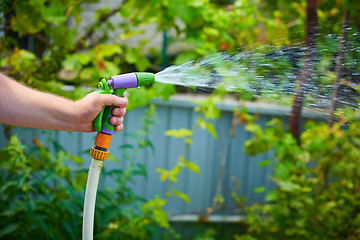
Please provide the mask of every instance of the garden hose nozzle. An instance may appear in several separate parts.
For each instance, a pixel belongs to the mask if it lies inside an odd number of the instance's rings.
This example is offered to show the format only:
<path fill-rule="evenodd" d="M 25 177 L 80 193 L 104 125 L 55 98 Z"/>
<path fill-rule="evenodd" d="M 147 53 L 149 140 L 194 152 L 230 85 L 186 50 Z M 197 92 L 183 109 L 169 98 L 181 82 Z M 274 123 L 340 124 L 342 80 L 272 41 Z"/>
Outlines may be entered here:
<path fill-rule="evenodd" d="M 141 72 L 134 72 L 136 73 L 131 73 L 113 76 L 112 75 L 108 81 L 104 79 L 101 80 L 98 85 L 99 89 L 96 93 L 103 94 L 111 94 L 116 95 L 121 97 L 124 93 L 127 88 L 134 88 L 150 84 L 155 81 L 155 76 L 153 73 Z M 93 146 L 90 151 L 90 155 L 94 158 L 101 160 L 106 160 L 109 154 L 108 149 L 110 145 L 112 135 L 115 131 L 115 127 L 109 121 L 112 116 L 112 110 L 114 106 L 104 106 L 102 110 L 94 120 L 94 129 L 98 132 Z"/>

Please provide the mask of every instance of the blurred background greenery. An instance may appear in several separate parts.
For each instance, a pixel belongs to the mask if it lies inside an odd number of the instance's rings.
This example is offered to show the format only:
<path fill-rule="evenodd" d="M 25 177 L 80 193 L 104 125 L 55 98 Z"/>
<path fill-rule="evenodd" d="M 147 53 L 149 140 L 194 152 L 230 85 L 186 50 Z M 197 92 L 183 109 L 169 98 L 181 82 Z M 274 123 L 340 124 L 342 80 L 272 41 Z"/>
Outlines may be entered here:
<path fill-rule="evenodd" d="M 131 0 L 116 1 L 77 0 L 1 0 L 0 5 L 0 65 L 1 71 L 29 86 L 73 99 L 81 98 L 95 87 L 99 79 L 133 71 L 148 71 L 156 73 L 168 66 L 195 60 L 213 53 L 224 52 L 259 51 L 267 57 L 268 49 L 291 49 L 290 57 L 275 68 L 275 72 L 288 71 L 280 67 L 295 64 L 294 71 L 300 71 L 302 58 L 305 54 L 301 47 L 306 43 L 306 28 L 307 4 L 315 1 L 255 0 Z M 337 118 L 334 124 L 310 123 L 306 126 L 299 143 L 277 120 L 269 122 L 269 128 L 263 130 L 253 122 L 255 118 L 244 111 L 234 112 L 234 116 L 254 136 L 245 143 L 246 153 L 254 155 L 273 149 L 275 158 L 273 180 L 278 186 L 266 196 L 267 203 L 245 207 L 242 196 L 234 196 L 238 204 L 238 210 L 247 217 L 235 225 L 236 231 L 226 235 L 230 239 L 360 239 L 359 193 L 360 175 L 358 170 L 360 155 L 360 135 L 357 117 L 357 102 L 353 107 L 344 109 L 332 109 Z M 64 162 L 70 160 L 81 164 L 83 160 L 79 156 L 72 156 L 55 141 L 51 140 L 53 146 L 51 151 L 34 137 L 33 144 L 26 146 L 11 134 L 11 127 L 7 126 L 4 132 L 8 140 L 7 146 L 0 150 L 0 239 L 79 239 L 81 234 L 81 215 L 82 211 L 85 169 L 73 169 Z M 98 198 L 95 239 L 166 239 L 183 238 L 170 227 L 166 213 L 162 208 L 169 197 L 148 199 L 143 199 L 133 193 L 127 184 L 136 175 L 146 176 L 146 168 L 133 169 L 129 167 L 102 173 L 117 182 L 116 188 L 101 188 Z M 358 89 L 360 66 L 359 62 L 360 56 L 360 2 L 347 0 L 316 0 L 316 24 L 312 26 L 317 31 L 316 44 L 318 52 L 315 68 L 326 69 L 323 80 L 335 85 L 336 75 L 340 75 L 355 93 Z M 194 91 L 156 82 L 152 87 L 141 90 L 141 97 L 129 90 L 129 110 L 137 107 L 146 106 L 156 97 L 166 100 L 177 91 Z M 224 98 L 225 92 L 215 92 L 210 98 L 196 109 L 201 115 L 196 127 L 206 128 L 215 138 L 216 134 L 210 120 L 219 117 L 214 98 Z M 175 181 L 178 173 L 184 168 L 199 173 L 198 167 L 180 156 L 178 163 L 173 169 L 158 169 L 161 181 Z M 192 130 L 180 129 L 166 132 L 167 136 L 182 138 L 186 147 L 191 144 Z M 222 239 L 214 229 L 196 234 L 195 239 Z M 339 51 L 339 44 L 345 16 L 348 16 L 345 47 Z M 336 71 L 336 61 L 340 51 L 344 53 L 341 72 Z M 188 201 L 186 194 L 173 189 L 168 193 Z M 145 135 L 141 147 L 152 147 Z M 150 107 L 146 114 L 150 120 L 154 110 Z M 272 57 L 260 59 L 275 64 Z M 239 96 L 247 100 L 254 98 L 245 95 Z M 149 121 L 144 121 L 144 128 L 148 127 Z M 120 204 L 131 207 L 119 208 Z M 215 202 L 223 202 L 218 197 Z"/>

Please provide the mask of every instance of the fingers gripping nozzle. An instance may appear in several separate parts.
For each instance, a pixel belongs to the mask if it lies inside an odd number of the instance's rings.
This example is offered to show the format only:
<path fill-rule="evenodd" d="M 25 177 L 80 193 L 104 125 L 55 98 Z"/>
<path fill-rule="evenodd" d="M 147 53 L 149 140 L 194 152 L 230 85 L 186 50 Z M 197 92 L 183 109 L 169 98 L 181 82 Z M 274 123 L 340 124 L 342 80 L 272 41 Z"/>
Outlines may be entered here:
<path fill-rule="evenodd" d="M 121 97 L 123 96 L 126 89 L 129 88 L 134 88 L 150 84 L 155 81 L 155 77 L 153 73 L 141 72 L 134 72 L 136 73 L 131 73 L 113 76 L 112 75 L 108 81 L 104 79 L 101 80 L 98 85 L 99 89 L 96 93 L 103 94 L 112 94 Z M 96 139 L 100 139 L 95 141 L 95 146 L 90 150 L 92 151 L 91 156 L 99 156 L 103 157 L 103 155 L 97 152 L 100 151 L 107 152 L 106 159 L 109 154 L 107 148 L 109 147 L 111 139 L 111 135 L 115 132 L 115 127 L 110 123 L 110 119 L 113 115 L 112 114 L 112 110 L 114 106 L 104 106 L 101 111 L 95 119 L 93 124 L 94 128 L 98 133 Z M 102 143 L 105 138 L 109 145 Z M 110 137 L 106 137 L 106 139 L 103 135 L 109 135 Z"/>

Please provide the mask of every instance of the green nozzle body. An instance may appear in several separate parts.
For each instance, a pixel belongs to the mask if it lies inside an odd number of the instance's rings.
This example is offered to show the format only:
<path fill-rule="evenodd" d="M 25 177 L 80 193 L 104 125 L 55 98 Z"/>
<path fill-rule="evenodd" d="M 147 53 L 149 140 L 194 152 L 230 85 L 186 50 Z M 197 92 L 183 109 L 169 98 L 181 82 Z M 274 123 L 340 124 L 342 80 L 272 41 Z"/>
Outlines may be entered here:
<path fill-rule="evenodd" d="M 135 88 L 141 86 L 147 85 L 153 83 L 155 80 L 155 76 L 153 73 L 141 72 L 134 72 L 136 73 L 120 74 L 122 75 L 111 76 L 109 81 L 102 79 L 98 85 L 100 89 L 97 92 L 100 94 L 111 94 L 116 95 L 122 97 L 124 93 L 127 88 Z M 112 114 L 112 108 L 115 106 L 105 106 L 102 110 L 94 120 L 94 128 L 97 132 L 101 132 L 107 134 L 113 134 L 115 131 L 115 126 L 111 125 L 109 121 Z"/>

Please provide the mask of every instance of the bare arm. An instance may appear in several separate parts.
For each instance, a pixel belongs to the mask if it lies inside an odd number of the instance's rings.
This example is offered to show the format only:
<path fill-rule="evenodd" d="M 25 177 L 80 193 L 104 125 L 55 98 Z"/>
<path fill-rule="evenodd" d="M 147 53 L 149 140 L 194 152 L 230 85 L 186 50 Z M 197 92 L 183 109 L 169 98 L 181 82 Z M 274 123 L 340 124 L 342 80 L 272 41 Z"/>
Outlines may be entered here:
<path fill-rule="evenodd" d="M 70 131 L 90 132 L 94 131 L 92 123 L 96 116 L 101 110 L 104 105 L 108 106 L 112 105 L 116 106 L 113 110 L 113 117 L 110 119 L 110 123 L 116 126 L 116 131 L 120 131 L 123 127 L 123 117 L 126 111 L 125 108 L 127 104 L 127 98 L 110 95 L 106 95 L 91 93 L 84 98 L 76 102 L 51 94 L 38 91 L 25 86 L 15 81 L 0 73 L 0 123 L 8 124 L 23 127 L 48 129 Z"/>

